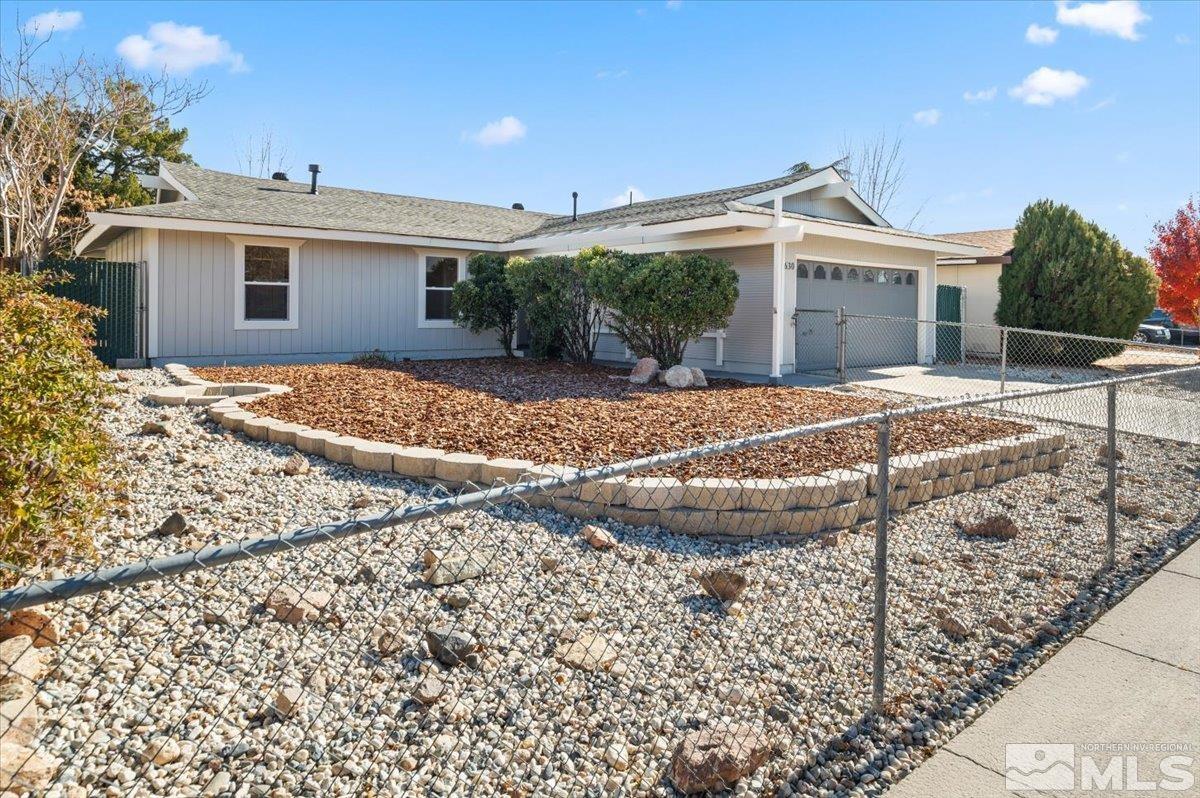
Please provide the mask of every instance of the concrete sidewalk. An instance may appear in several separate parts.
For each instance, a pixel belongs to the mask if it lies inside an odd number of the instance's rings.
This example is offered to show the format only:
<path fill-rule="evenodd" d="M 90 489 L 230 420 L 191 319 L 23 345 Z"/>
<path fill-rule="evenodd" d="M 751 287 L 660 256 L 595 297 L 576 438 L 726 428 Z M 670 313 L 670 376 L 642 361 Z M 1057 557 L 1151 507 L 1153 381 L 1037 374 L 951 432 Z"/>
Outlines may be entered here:
<path fill-rule="evenodd" d="M 1094 623 L 1084 634 L 1074 639 L 912 773 L 887 792 L 888 798 L 970 798 L 1077 795 L 1085 792 L 1068 789 L 1005 789 L 1006 743 L 1075 744 L 1075 787 L 1081 787 L 1078 763 L 1091 743 L 1188 744 L 1194 785 L 1181 791 L 1182 782 L 1176 781 L 1174 791 L 1160 790 L 1159 795 L 1200 795 L 1200 542 L 1196 542 Z M 1160 753 L 1137 753 L 1135 781 L 1156 782 L 1164 778 L 1158 762 L 1179 750 Z M 1146 795 L 1146 788 L 1139 790 L 1089 790 L 1086 794 L 1115 795 Z M 1115 752 L 1095 751 L 1095 764 L 1103 771 Z M 1121 783 L 1131 787 L 1129 759 L 1124 760 Z"/>

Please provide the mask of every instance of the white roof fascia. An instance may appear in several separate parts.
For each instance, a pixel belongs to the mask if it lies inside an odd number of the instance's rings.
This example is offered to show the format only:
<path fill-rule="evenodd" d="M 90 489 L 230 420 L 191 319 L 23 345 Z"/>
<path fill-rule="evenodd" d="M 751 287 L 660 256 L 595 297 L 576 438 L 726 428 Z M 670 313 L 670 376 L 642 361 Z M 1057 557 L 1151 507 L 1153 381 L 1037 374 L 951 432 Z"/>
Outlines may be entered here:
<path fill-rule="evenodd" d="M 232 222 L 225 222 L 142 215 L 95 212 L 87 214 L 93 225 L 116 226 L 279 237 L 367 242 L 477 251 L 498 251 L 502 245 L 495 242 L 485 242 L 468 240 L 344 230 Z"/>
<path fill-rule="evenodd" d="M 833 167 L 825 167 L 819 171 L 791 183 L 744 197 L 739 197 L 736 201 L 748 204 L 762 205 L 777 198 L 804 192 L 830 184 L 845 182 Z"/>
<path fill-rule="evenodd" d="M 83 235 L 75 245 L 73 249 L 74 254 L 80 255 L 87 251 L 91 244 L 110 229 L 111 225 L 105 224 L 94 224 L 94 226 Z"/>
<path fill-rule="evenodd" d="M 849 239 L 890 246 L 931 251 L 939 254 L 972 257 L 986 254 L 984 248 L 913 236 L 893 232 L 891 228 L 867 229 L 827 223 L 820 220 L 806 218 L 804 222 L 810 235 Z"/>
<path fill-rule="evenodd" d="M 167 183 L 170 188 L 176 191 L 188 201 L 197 201 L 198 197 L 170 173 L 164 161 L 159 160 L 159 173 L 158 177 Z"/>

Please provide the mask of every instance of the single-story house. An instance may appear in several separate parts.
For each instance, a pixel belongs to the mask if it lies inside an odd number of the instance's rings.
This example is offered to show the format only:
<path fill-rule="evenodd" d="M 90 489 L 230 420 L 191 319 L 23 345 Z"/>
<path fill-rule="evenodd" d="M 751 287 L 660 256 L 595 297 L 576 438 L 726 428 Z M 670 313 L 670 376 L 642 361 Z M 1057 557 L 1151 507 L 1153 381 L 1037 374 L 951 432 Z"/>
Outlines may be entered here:
<path fill-rule="evenodd" d="M 820 358 L 832 356 L 832 313 L 813 326 L 796 311 L 845 307 L 849 311 L 929 319 L 935 310 L 938 258 L 984 256 L 982 247 L 891 227 L 832 166 L 737 187 L 647 201 L 590 213 L 548 214 L 528 210 L 318 186 L 315 170 L 310 183 L 245 177 L 178 163 L 160 163 L 159 173 L 142 181 L 158 195 L 156 204 L 89 214 L 92 226 L 75 249 L 83 256 L 145 263 L 147 291 L 146 354 L 151 362 L 178 361 L 191 364 L 337 361 L 375 350 L 404 359 L 500 355 L 494 334 L 475 335 L 456 326 L 449 316 L 449 294 L 455 282 L 466 277 L 466 259 L 476 251 L 523 255 L 569 253 L 598 244 L 636 252 L 704 250 L 729 261 L 738 272 L 740 297 L 728 326 L 688 345 L 686 362 L 703 368 L 778 378 L 805 366 L 806 335 L 823 341 Z M 916 324 L 893 356 L 905 362 L 929 362 L 933 352 L 933 329 L 917 332 Z M 627 353 L 615 336 L 605 332 L 599 349 L 602 360 L 624 360 Z"/>
<path fill-rule="evenodd" d="M 949 256 L 939 258 L 937 270 L 939 284 L 961 287 L 963 293 L 963 322 L 969 324 L 996 325 L 995 316 L 1000 297 L 999 282 L 1002 269 L 1011 262 L 1015 229 L 1011 228 L 939 234 L 939 238 L 983 248 L 985 254 L 971 257 Z M 966 327 L 964 331 L 964 343 L 968 354 L 997 357 L 1000 353 L 1000 334 L 998 330 Z"/>

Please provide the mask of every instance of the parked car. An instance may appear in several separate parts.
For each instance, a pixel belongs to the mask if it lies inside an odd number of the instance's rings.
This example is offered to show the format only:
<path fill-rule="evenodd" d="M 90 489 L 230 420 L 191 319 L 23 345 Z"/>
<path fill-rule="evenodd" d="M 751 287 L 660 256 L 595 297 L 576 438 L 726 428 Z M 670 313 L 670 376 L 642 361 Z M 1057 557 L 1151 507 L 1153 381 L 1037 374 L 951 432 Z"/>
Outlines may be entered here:
<path fill-rule="evenodd" d="M 1163 326 L 1146 323 L 1142 323 L 1133 337 L 1133 341 L 1163 344 L 1170 344 L 1172 339 L 1171 332 L 1169 329 Z"/>
<path fill-rule="evenodd" d="M 1200 344 L 1200 327 L 1177 324 L 1167 311 L 1161 308 L 1155 307 L 1151 314 L 1145 320 L 1143 325 L 1159 326 L 1167 329 L 1169 336 L 1168 342 L 1178 345 L 1195 345 Z M 1135 340 L 1154 340 L 1153 338 L 1139 339 L 1135 336 Z"/>

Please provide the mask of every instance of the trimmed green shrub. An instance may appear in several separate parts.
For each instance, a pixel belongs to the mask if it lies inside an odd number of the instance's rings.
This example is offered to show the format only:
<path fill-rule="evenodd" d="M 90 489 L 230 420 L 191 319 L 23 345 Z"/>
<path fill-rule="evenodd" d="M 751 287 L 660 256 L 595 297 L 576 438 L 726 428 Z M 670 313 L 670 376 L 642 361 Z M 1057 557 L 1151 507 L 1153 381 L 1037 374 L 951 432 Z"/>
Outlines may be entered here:
<path fill-rule="evenodd" d="M 1153 307 L 1158 282 L 1148 262 L 1124 249 L 1116 239 L 1066 205 L 1043 199 L 1028 206 L 1017 223 L 1014 239 L 1013 261 L 1002 270 L 996 320 L 1001 325 L 1129 340 Z M 1124 345 L 1017 333 L 1010 335 L 1007 354 L 1015 361 L 1033 363 L 1084 364 L 1119 353 Z"/>
<path fill-rule="evenodd" d="M 492 253 L 481 253 L 472 256 L 468 262 L 468 279 L 455 285 L 451 297 L 451 311 L 456 323 L 476 334 L 489 329 L 495 329 L 501 345 L 507 355 L 512 357 L 512 342 L 516 327 L 517 301 L 507 279 L 506 256 Z"/>
<path fill-rule="evenodd" d="M 606 308 L 608 325 L 638 357 L 653 356 L 664 369 L 681 362 L 686 344 L 711 329 L 725 327 L 734 309 L 738 295 L 737 274 L 729 263 L 698 252 L 639 255 L 610 251 L 591 257 L 587 282 L 594 298 Z"/>
<path fill-rule="evenodd" d="M 571 258 L 559 256 L 540 256 L 529 259 L 518 257 L 511 258 L 507 263 L 508 283 L 515 296 L 530 335 L 530 349 L 533 357 L 541 359 L 557 359 L 564 354 L 564 334 L 567 324 L 567 305 L 563 275 L 571 266 Z"/>
<path fill-rule="evenodd" d="M 107 388 L 100 378 L 102 367 L 90 350 L 96 310 L 70 300 L 50 296 L 41 289 L 53 278 L 46 274 L 30 278 L 0 271 L 0 442 L 0 559 L 23 567 L 57 560 L 69 553 L 90 551 L 88 528 L 101 508 L 101 470 L 109 444 L 100 424 L 99 403 Z M 16 574 L 0 570 L 0 585 L 15 581 Z"/>

